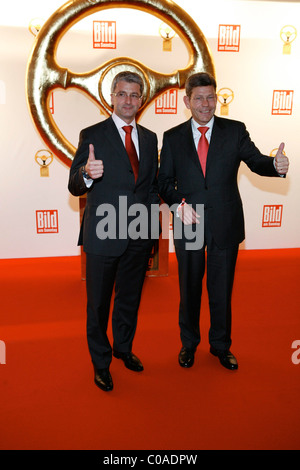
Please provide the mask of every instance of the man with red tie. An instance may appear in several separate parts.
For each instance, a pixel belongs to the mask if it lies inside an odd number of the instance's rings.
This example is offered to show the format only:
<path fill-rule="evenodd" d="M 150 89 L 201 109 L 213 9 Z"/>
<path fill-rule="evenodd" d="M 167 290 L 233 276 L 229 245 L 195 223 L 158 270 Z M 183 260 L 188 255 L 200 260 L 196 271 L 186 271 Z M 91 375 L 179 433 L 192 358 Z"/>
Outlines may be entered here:
<path fill-rule="evenodd" d="M 109 368 L 113 355 L 122 360 L 128 369 L 138 372 L 143 370 L 142 362 L 132 353 L 132 345 L 136 329 L 138 311 L 143 283 L 153 243 L 150 236 L 151 231 L 150 222 L 151 205 L 159 203 L 156 174 L 158 162 L 157 137 L 154 133 L 136 123 L 135 116 L 142 104 L 143 94 L 143 81 L 138 74 L 126 71 L 117 74 L 112 83 L 111 98 L 113 109 L 112 116 L 105 120 L 81 131 L 79 145 L 70 170 L 69 189 L 73 195 L 78 196 L 87 193 L 86 206 L 81 226 L 79 241 L 86 254 L 87 322 L 87 337 L 89 350 L 94 368 L 94 380 L 97 386 L 105 391 L 113 390 L 113 383 Z M 149 218 L 147 222 L 148 232 L 141 237 L 137 230 L 130 229 L 133 219 L 134 209 L 138 206 L 144 208 Z M 107 336 L 107 329 L 111 299 L 115 285 L 115 292 L 112 316 L 113 348 Z"/>
<path fill-rule="evenodd" d="M 240 164 L 243 160 L 252 171 L 263 176 L 283 176 L 287 173 L 289 163 L 287 158 L 283 153 L 284 144 L 281 144 L 275 158 L 262 155 L 251 140 L 244 123 L 215 116 L 217 102 L 215 78 L 206 73 L 196 73 L 188 78 L 186 85 L 185 105 L 191 111 L 192 119 L 165 132 L 160 158 L 160 167 L 158 179 L 160 197 L 170 206 L 179 204 L 174 220 L 177 225 L 180 218 L 184 226 L 177 237 L 174 229 L 174 243 L 178 262 L 180 291 L 179 322 L 182 347 L 179 354 L 179 364 L 183 367 L 191 367 L 194 362 L 194 354 L 200 342 L 200 332 L 199 323 L 203 276 L 205 272 L 205 255 L 207 251 L 207 284 L 210 312 L 210 329 L 209 334 L 210 352 L 219 358 L 221 364 L 229 370 L 235 370 L 239 367 L 237 360 L 231 352 L 231 298 L 238 247 L 244 238 L 244 220 L 242 203 L 238 188 L 237 177 Z M 200 249 L 191 249 L 190 240 L 186 238 L 184 227 L 204 223 L 204 242 Z M 197 212 L 197 205 L 204 207 L 204 221 Z"/>

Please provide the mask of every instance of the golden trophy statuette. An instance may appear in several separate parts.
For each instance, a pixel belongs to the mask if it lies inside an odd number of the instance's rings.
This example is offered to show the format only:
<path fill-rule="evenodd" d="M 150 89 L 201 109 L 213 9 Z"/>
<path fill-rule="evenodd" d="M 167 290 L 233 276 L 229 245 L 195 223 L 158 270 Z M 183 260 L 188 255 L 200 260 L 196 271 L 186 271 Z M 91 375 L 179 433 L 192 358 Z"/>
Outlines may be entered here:
<path fill-rule="evenodd" d="M 287 25 L 282 28 L 280 32 L 280 36 L 283 42 L 284 42 L 283 47 L 283 54 L 287 55 L 291 54 L 291 43 L 296 39 L 297 35 L 297 31 L 295 27 L 290 25 Z"/>
<path fill-rule="evenodd" d="M 40 176 L 43 177 L 49 177 L 49 165 L 52 163 L 53 159 L 53 153 L 46 149 L 43 149 L 38 151 L 35 155 L 35 160 L 40 166 Z"/>
<path fill-rule="evenodd" d="M 109 116 L 112 111 L 110 100 L 110 87 L 113 77 L 120 72 L 128 69 L 140 74 L 145 84 L 145 92 L 142 105 L 137 116 L 138 120 L 146 108 L 160 94 L 171 88 L 184 88 L 185 82 L 189 75 L 196 72 L 206 71 L 215 76 L 215 71 L 212 56 L 206 38 L 192 18 L 182 9 L 171 0 L 70 0 L 61 7 L 44 23 L 36 37 L 28 62 L 26 77 L 26 93 L 29 110 L 35 125 L 40 135 L 47 146 L 64 164 L 70 166 L 74 157 L 76 149 L 65 137 L 58 128 L 49 110 L 48 104 L 51 92 L 57 88 L 66 89 L 70 87 L 79 89 L 95 102 L 103 114 Z M 177 70 L 170 74 L 163 74 L 149 68 L 137 60 L 126 57 L 121 57 L 112 59 L 93 70 L 82 73 L 76 73 L 57 64 L 56 53 L 59 42 L 65 33 L 76 23 L 84 17 L 107 8 L 130 8 L 144 11 L 157 17 L 167 24 L 179 35 L 186 45 L 189 51 L 189 62 L 186 68 Z"/>
<path fill-rule="evenodd" d="M 35 18 L 30 21 L 28 28 L 31 34 L 32 34 L 35 36 L 37 36 L 42 27 L 43 22 L 45 22 L 41 19 L 39 18 Z"/>
<path fill-rule="evenodd" d="M 167 24 L 163 23 L 160 27 L 159 29 L 159 33 L 160 35 L 163 39 L 163 50 L 166 51 L 172 51 L 172 39 L 173 39 L 175 35 L 175 31 L 172 30 Z"/>
<path fill-rule="evenodd" d="M 233 101 L 234 97 L 234 92 L 229 88 L 221 88 L 217 93 L 217 97 L 220 104 L 221 104 L 221 108 L 220 109 L 221 115 L 226 116 L 229 114 L 229 104 Z"/>

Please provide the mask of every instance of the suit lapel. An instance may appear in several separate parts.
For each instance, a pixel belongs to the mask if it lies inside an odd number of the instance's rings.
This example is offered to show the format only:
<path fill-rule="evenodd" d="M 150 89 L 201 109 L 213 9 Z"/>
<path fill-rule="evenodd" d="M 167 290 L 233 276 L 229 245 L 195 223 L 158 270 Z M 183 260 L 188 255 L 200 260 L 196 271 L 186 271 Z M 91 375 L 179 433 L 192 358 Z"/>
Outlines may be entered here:
<path fill-rule="evenodd" d="M 124 159 L 127 164 L 130 169 L 131 165 L 124 145 L 121 138 L 118 130 L 111 117 L 110 117 L 105 121 L 106 123 L 105 136 L 109 141 L 112 146 L 120 157 L 120 158 Z"/>
<path fill-rule="evenodd" d="M 124 145 L 121 138 L 118 130 L 114 123 L 111 117 L 106 120 L 107 126 L 107 130 L 106 135 L 111 144 L 121 158 L 125 160 L 129 168 L 132 169 L 131 164 Z M 137 128 L 139 145 L 139 172 L 137 182 L 142 174 L 147 162 L 148 149 L 147 142 L 147 137 L 142 127 L 137 124 Z"/>
<path fill-rule="evenodd" d="M 226 139 L 226 132 L 224 132 L 223 120 L 215 115 L 214 122 L 207 158 L 206 171 L 206 177 L 210 168 L 217 157 L 222 151 L 223 144 Z M 183 126 L 181 130 L 182 144 L 181 142 L 182 148 L 186 148 L 186 154 L 193 162 L 197 168 L 203 174 L 202 168 L 199 159 L 197 151 L 194 143 L 191 120 L 190 118 Z"/>
<path fill-rule="evenodd" d="M 142 174 L 146 164 L 146 158 L 148 154 L 147 140 L 146 135 L 143 129 L 137 124 L 138 137 L 139 145 L 139 171 L 138 180 Z"/>
<path fill-rule="evenodd" d="M 214 118 L 214 123 L 211 136 L 209 148 L 207 157 L 206 172 L 207 173 L 217 157 L 222 151 L 222 149 L 226 135 L 223 124 L 222 119 L 216 116 Z"/>
<path fill-rule="evenodd" d="M 181 130 L 181 132 L 182 144 L 180 144 L 185 151 L 186 155 L 190 158 L 197 168 L 199 170 L 202 172 L 202 170 L 197 151 L 195 146 L 192 129 L 191 119 L 190 118 L 183 126 Z"/>

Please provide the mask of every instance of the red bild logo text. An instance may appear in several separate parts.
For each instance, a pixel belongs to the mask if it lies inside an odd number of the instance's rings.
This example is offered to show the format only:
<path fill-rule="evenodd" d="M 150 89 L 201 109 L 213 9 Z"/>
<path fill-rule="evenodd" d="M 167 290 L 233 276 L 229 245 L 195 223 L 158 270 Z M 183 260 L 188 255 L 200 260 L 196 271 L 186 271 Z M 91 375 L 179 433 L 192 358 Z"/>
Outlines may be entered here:
<path fill-rule="evenodd" d="M 274 90 L 273 92 L 272 113 L 274 115 L 291 115 L 292 113 L 293 101 L 293 95 L 294 91 L 292 90 Z"/>
<path fill-rule="evenodd" d="M 36 213 L 36 222 L 37 232 L 38 234 L 47 233 L 58 233 L 58 211 L 56 210 L 37 210 Z"/>
<path fill-rule="evenodd" d="M 240 40 L 240 33 L 241 29 L 240 25 L 219 25 L 218 46 L 218 51 L 239 52 Z"/>
<path fill-rule="evenodd" d="M 263 208 L 262 227 L 281 227 L 282 218 L 283 206 L 281 205 L 264 205 Z"/>
<path fill-rule="evenodd" d="M 156 99 L 155 104 L 155 114 L 177 114 L 178 91 L 178 90 L 169 90 Z"/>
<path fill-rule="evenodd" d="M 93 48 L 110 49 L 116 49 L 116 21 L 93 21 Z"/>

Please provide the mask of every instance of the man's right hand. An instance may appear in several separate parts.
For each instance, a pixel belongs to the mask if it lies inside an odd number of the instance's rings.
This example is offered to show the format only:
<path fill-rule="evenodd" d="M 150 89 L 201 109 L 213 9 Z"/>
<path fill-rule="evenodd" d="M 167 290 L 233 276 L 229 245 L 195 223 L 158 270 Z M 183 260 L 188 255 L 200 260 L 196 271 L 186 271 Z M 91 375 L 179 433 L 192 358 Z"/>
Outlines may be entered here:
<path fill-rule="evenodd" d="M 200 223 L 199 218 L 201 217 L 197 213 L 192 207 L 185 203 L 178 208 L 178 215 L 183 223 L 183 224 L 188 225 L 195 223 L 198 224 Z"/>
<path fill-rule="evenodd" d="M 91 179 L 96 179 L 102 177 L 104 172 L 104 168 L 102 160 L 96 160 L 95 155 L 94 148 L 93 144 L 89 144 L 89 155 L 85 168 L 86 174 L 87 172 Z"/>

